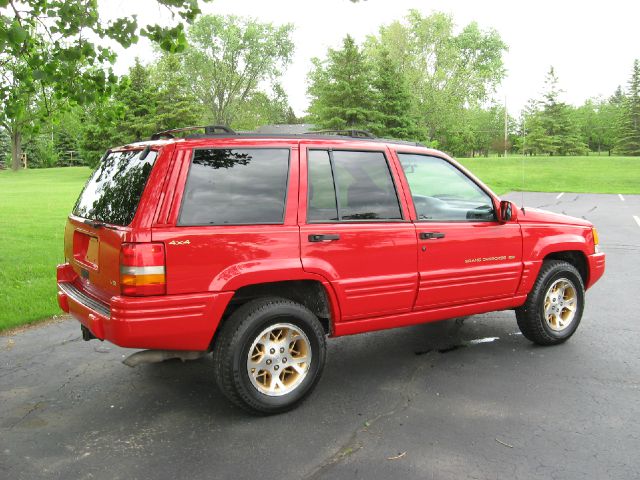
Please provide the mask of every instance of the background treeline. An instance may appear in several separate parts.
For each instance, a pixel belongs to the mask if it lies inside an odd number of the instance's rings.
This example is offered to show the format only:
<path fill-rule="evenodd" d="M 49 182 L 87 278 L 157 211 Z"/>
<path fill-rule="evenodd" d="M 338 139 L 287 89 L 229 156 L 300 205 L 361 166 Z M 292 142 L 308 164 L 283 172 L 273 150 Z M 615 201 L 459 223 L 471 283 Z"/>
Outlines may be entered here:
<path fill-rule="evenodd" d="M 297 119 L 279 82 L 293 56 L 292 25 L 277 26 L 234 16 L 194 16 L 178 48 L 160 48 L 153 62 L 137 60 L 126 75 L 114 77 L 108 68 L 115 58 L 104 58 L 103 64 L 79 54 L 76 67 L 89 79 L 74 92 L 59 88 L 65 78 L 48 80 L 46 68 L 36 75 L 28 58 L 23 63 L 18 55 L 0 62 L 0 73 L 10 81 L 4 95 L 0 126 L 0 162 L 19 167 L 18 157 L 25 152 L 30 167 L 95 164 L 108 147 L 146 139 L 154 132 L 196 124 L 225 124 L 237 130 L 252 130 L 268 124 L 312 123 L 318 129 L 364 129 L 383 137 L 418 140 L 458 156 L 474 156 L 507 151 L 536 155 L 583 155 L 592 152 L 640 156 L 640 64 L 636 59 L 628 81 L 608 98 L 591 98 L 578 108 L 563 102 L 553 67 L 549 70 L 541 97 L 532 99 L 518 118 L 505 115 L 504 105 L 493 96 L 505 74 L 503 55 L 507 47 L 495 30 L 482 30 L 475 22 L 458 29 L 450 15 L 436 13 L 426 16 L 412 10 L 404 20 L 385 25 L 359 45 L 348 35 L 339 49 L 329 49 L 324 58 L 315 58 L 307 79 L 310 102 L 308 117 Z M 53 47 L 43 35 L 37 47 L 44 51 Z M 26 68 L 32 74 L 28 83 L 21 79 Z M 91 78 L 95 79 L 97 93 L 91 91 Z M 60 61 L 73 62 L 73 58 L 64 58 Z"/>
<path fill-rule="evenodd" d="M 347 36 L 339 50 L 330 49 L 325 59 L 314 59 L 314 67 L 309 76 L 310 121 L 323 128 L 362 128 L 380 135 L 406 139 L 417 139 L 458 156 L 488 155 L 492 153 L 516 152 L 532 155 L 583 155 L 592 152 L 626 155 L 640 155 L 640 63 L 636 59 L 626 88 L 620 87 L 608 98 L 594 98 L 577 107 L 564 103 L 553 66 L 548 72 L 541 98 L 532 98 L 518 118 L 506 117 L 504 105 L 496 101 L 493 94 L 505 75 L 502 56 L 507 47 L 494 30 L 483 31 L 473 22 L 456 34 L 452 17 L 439 12 L 425 17 L 412 10 L 405 20 L 381 27 L 378 34 L 370 37 L 360 46 Z"/>

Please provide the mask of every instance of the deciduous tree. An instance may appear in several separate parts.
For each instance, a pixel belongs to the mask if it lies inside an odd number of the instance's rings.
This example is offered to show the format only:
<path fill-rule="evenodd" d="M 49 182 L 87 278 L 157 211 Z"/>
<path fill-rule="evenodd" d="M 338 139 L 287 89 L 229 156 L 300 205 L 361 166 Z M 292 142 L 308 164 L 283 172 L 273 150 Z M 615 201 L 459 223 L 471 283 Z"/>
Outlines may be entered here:
<path fill-rule="evenodd" d="M 269 23 L 261 23 L 255 20 L 233 16 L 209 16 L 201 16 L 190 28 L 188 34 L 190 47 L 185 53 L 184 65 L 194 93 L 206 109 L 207 121 L 219 124 L 231 125 L 240 112 L 245 102 L 259 91 L 262 86 L 276 83 L 291 60 L 294 48 L 291 38 L 292 25 L 275 26 Z"/>
<path fill-rule="evenodd" d="M 507 47 L 495 30 L 482 30 L 475 22 L 465 26 L 458 34 L 452 16 L 442 13 L 434 13 L 426 17 L 413 9 L 403 22 L 395 22 L 380 28 L 379 35 L 368 38 L 368 48 L 376 48 L 384 44 L 401 69 L 415 98 L 413 105 L 428 139 L 437 141 L 439 145 L 445 147 L 451 132 L 458 129 L 466 107 L 478 105 L 486 102 L 504 76 L 502 56 Z"/>
<path fill-rule="evenodd" d="M 30 111 L 35 95 L 51 90 L 58 99 L 65 99 L 82 104 L 88 103 L 108 94 L 110 85 L 117 81 L 110 68 L 116 56 L 113 50 L 97 39 L 110 38 L 125 48 L 135 43 L 140 35 L 148 37 L 159 44 L 166 51 L 182 51 L 186 45 L 183 23 L 179 22 L 170 28 L 157 25 L 140 26 L 135 16 L 118 18 L 108 22 L 100 18 L 97 0 L 0 0 L 0 118 L 0 122 L 10 133 L 12 144 L 12 167 L 18 169 L 22 138 L 30 123 Z M 199 12 L 198 2 L 194 0 L 156 0 L 160 5 L 164 5 L 176 14 L 180 20 L 192 21 Z"/>
<path fill-rule="evenodd" d="M 617 139 L 621 112 L 621 106 L 614 96 L 608 99 L 601 98 L 589 99 L 582 105 L 575 110 L 574 114 L 580 130 L 582 141 L 587 144 L 590 150 L 598 153 L 605 151 L 610 155 Z"/>
<path fill-rule="evenodd" d="M 296 124 L 298 121 L 292 109 L 289 105 L 287 96 L 284 90 L 280 85 L 276 84 L 271 94 L 260 91 L 254 93 L 243 103 L 243 107 L 236 117 L 232 126 L 236 130 L 254 130 L 259 127 L 264 125 L 285 124 Z"/>

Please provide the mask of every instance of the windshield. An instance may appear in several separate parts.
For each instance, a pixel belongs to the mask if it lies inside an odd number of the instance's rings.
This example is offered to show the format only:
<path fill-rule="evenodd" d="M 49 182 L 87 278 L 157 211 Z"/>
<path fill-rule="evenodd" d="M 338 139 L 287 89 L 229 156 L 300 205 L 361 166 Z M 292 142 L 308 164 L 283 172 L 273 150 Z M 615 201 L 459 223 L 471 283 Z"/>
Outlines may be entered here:
<path fill-rule="evenodd" d="M 144 159 L 140 158 L 143 150 L 136 151 L 116 152 L 109 153 L 92 174 L 74 207 L 73 214 L 80 217 L 116 225 L 125 226 L 131 223 L 135 214 L 141 196 L 158 153 L 150 150 Z"/>

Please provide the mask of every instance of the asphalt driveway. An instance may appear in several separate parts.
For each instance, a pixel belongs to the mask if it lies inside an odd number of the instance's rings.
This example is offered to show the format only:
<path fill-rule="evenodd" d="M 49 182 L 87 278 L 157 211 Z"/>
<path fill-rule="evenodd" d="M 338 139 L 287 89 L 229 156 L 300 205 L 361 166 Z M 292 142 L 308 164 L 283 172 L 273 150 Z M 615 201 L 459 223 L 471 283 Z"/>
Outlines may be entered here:
<path fill-rule="evenodd" d="M 11 336 L 0 336 L 0 479 L 144 479 L 187 478 L 191 479 L 408 478 L 445 479 L 560 479 L 640 478 L 640 238 L 640 196 L 526 193 L 525 205 L 587 218 L 599 227 L 602 248 L 608 253 L 606 276 L 589 292 L 582 324 L 572 339 L 562 346 L 545 348 L 532 345 L 519 334 L 513 312 L 499 312 L 451 321 L 330 340 L 328 362 L 318 389 L 299 409 L 284 415 L 256 419 L 226 402 L 213 383 L 211 358 L 181 364 L 179 360 L 129 369 L 120 362 L 130 352 L 106 343 L 82 341 L 77 322 L 66 320 Z M 520 193 L 505 196 L 520 204 Z"/>

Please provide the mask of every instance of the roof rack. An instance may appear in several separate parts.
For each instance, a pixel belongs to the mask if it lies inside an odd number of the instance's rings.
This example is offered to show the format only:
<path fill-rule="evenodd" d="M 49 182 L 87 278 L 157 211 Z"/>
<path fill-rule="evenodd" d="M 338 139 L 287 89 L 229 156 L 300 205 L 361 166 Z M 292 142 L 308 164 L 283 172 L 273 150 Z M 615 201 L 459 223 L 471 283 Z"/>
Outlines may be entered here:
<path fill-rule="evenodd" d="M 305 134 L 310 135 L 332 135 L 345 136 L 355 138 L 359 138 L 376 139 L 377 137 L 370 132 L 364 130 L 350 129 L 345 130 L 331 129 L 327 129 L 329 130 L 324 130 L 305 132 Z"/>
<path fill-rule="evenodd" d="M 185 138 L 190 139 L 207 138 L 216 137 L 221 138 L 230 136 L 241 137 L 250 137 L 269 138 L 298 139 L 309 138 L 313 136 L 326 139 L 332 136 L 338 136 L 376 142 L 386 142 L 407 145 L 424 147 L 424 145 L 418 142 L 394 139 L 380 138 L 365 130 L 350 129 L 344 130 L 333 129 L 313 131 L 308 131 L 304 133 L 267 133 L 243 131 L 237 132 L 227 126 L 221 125 L 211 125 L 209 126 L 193 126 L 167 130 L 156 133 L 151 136 L 151 140 L 170 139 L 175 138 L 174 133 L 197 130 L 204 130 L 203 134 L 199 133 L 186 136 Z"/>
<path fill-rule="evenodd" d="M 222 125 L 211 125 L 209 126 L 193 126 L 174 129 L 167 130 L 155 133 L 151 136 L 151 140 L 159 140 L 163 138 L 171 139 L 175 137 L 174 133 L 203 129 L 206 136 L 207 135 L 213 135 L 223 133 L 221 134 L 237 135 L 237 132 L 230 128 L 226 126 Z"/>

